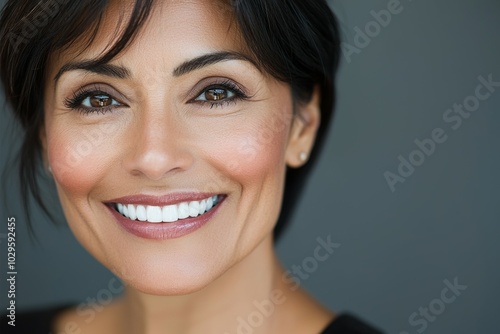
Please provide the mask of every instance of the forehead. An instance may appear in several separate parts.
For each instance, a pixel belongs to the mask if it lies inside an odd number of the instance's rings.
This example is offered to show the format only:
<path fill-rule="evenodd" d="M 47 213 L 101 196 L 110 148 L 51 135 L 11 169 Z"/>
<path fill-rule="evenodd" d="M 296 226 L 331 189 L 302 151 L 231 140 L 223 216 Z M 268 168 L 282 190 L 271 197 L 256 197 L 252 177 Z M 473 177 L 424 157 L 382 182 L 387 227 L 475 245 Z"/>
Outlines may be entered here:
<path fill-rule="evenodd" d="M 163 0 L 155 2 L 148 17 L 128 47 L 119 54 L 112 62 L 116 60 L 139 64 L 146 62 L 175 66 L 180 61 L 205 53 L 223 50 L 249 54 L 245 44 L 242 40 L 234 18 L 232 8 L 226 1 L 218 0 Z M 70 61 L 85 59 L 97 59 L 108 51 L 119 39 L 128 25 L 135 1 L 111 1 L 100 22 L 99 29 L 89 45 L 90 33 L 82 36 L 67 48 L 53 54 L 48 65 L 49 73 L 54 74 L 63 63 Z"/>

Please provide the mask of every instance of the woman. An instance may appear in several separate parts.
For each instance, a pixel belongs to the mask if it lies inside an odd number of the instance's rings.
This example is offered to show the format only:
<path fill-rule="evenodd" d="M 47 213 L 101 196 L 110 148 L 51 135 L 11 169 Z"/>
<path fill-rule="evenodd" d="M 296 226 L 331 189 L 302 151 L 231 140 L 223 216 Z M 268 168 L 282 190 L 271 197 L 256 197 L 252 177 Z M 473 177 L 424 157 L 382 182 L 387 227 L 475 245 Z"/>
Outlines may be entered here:
<path fill-rule="evenodd" d="M 67 222 L 79 242 L 98 260 L 124 281 L 126 293 L 90 319 L 81 315 L 86 311 L 72 307 L 18 316 L 16 330 L 31 326 L 23 332 L 84 333 L 372 333 L 378 332 L 348 315 L 336 316 L 291 282 L 274 254 L 273 237 L 287 221 L 306 176 L 318 154 L 327 130 L 333 104 L 333 80 L 339 57 L 339 39 L 334 18 L 325 1 L 151 1 L 8 1 L 2 15 L 1 75 L 8 101 L 27 132 L 21 154 L 21 177 L 37 198 L 35 167 L 40 160 L 53 177 Z M 268 311 L 259 321 L 247 321 L 257 306 Z"/>

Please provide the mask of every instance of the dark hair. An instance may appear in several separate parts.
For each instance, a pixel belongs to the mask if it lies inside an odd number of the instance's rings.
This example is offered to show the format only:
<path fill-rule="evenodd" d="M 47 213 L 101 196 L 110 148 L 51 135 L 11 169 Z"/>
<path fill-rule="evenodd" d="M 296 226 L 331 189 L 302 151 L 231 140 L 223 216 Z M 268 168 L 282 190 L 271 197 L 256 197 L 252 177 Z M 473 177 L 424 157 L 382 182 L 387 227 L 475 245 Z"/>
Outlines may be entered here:
<path fill-rule="evenodd" d="M 278 236 L 291 215 L 306 180 L 317 159 L 324 142 L 333 112 L 335 97 L 334 80 L 339 60 L 340 49 L 339 34 L 336 20 L 325 0 L 228 0 L 233 9 L 234 16 L 243 37 L 261 67 L 272 76 L 290 85 L 295 103 L 303 103 L 309 101 L 315 86 L 319 86 L 321 95 L 321 121 L 316 141 L 308 162 L 299 169 L 287 168 L 284 196 L 280 216 L 274 232 Z M 98 30 L 109 0 L 70 1 L 66 0 L 9 0 L 3 9 L 0 20 L 0 74 L 7 100 L 24 129 L 24 139 L 20 154 L 20 174 L 23 203 L 27 204 L 30 193 L 48 216 L 51 215 L 41 196 L 36 171 L 41 159 L 41 145 L 39 133 L 44 120 L 43 105 L 43 89 L 48 58 L 55 51 L 63 49 L 83 36 L 88 36 L 87 45 L 91 44 Z M 130 44 L 154 7 L 154 0 L 136 0 L 128 25 L 114 46 L 94 63 L 106 63 L 110 61 Z"/>

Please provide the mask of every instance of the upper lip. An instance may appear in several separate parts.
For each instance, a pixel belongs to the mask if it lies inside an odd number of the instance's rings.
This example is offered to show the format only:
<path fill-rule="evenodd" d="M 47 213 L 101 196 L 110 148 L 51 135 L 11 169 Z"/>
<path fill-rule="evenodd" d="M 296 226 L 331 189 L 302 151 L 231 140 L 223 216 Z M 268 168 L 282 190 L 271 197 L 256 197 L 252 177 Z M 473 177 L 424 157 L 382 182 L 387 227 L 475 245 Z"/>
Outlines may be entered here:
<path fill-rule="evenodd" d="M 107 201 L 109 204 L 114 203 L 128 204 L 139 205 L 162 206 L 172 205 L 177 204 L 183 202 L 194 201 L 198 201 L 221 194 L 213 193 L 191 192 L 177 192 L 179 193 L 174 193 L 158 196 L 142 194 L 131 195 L 113 199 Z"/>

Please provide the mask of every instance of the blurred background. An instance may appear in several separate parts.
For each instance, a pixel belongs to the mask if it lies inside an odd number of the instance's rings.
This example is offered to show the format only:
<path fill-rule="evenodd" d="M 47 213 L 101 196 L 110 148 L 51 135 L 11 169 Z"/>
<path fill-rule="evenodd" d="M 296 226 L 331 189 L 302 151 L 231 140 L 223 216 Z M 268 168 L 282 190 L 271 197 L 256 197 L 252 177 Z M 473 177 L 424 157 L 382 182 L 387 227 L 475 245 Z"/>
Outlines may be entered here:
<path fill-rule="evenodd" d="M 343 55 L 338 80 L 338 103 L 332 130 L 322 158 L 309 183 L 294 219 L 276 249 L 286 267 L 299 265 L 306 269 L 301 284 L 328 307 L 339 312 L 350 311 L 389 333 L 497 333 L 500 292 L 500 197 L 499 193 L 500 103 L 500 2 L 496 0 L 380 0 L 362 1 L 336 0 L 330 2 L 339 20 L 343 38 Z M 82 249 L 66 227 L 57 228 L 40 213 L 34 222 L 38 243 L 31 240 L 23 223 L 24 213 L 18 194 L 14 172 L 8 171 L 8 178 L 2 186 L 8 197 L 1 203 L 0 256 L 1 310 L 7 307 L 6 289 L 7 217 L 17 217 L 17 308 L 23 310 L 65 303 L 80 303 L 100 296 L 113 276 Z M 8 114 L 1 96 L 1 115 L 0 130 L 2 171 L 19 145 L 19 129 Z M 311 261 L 319 238 L 340 244 L 326 261 Z"/>

